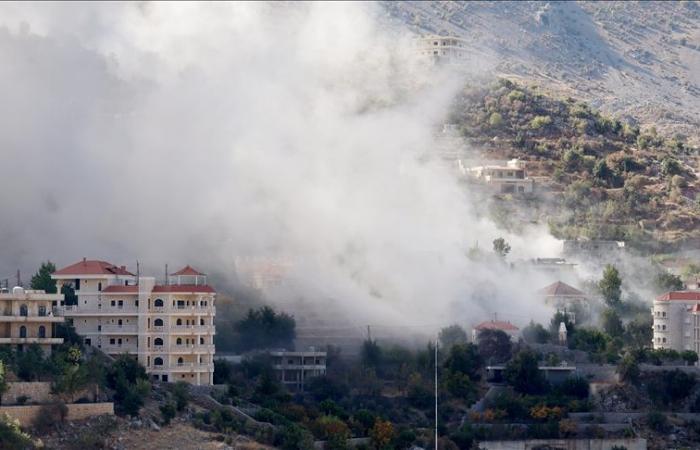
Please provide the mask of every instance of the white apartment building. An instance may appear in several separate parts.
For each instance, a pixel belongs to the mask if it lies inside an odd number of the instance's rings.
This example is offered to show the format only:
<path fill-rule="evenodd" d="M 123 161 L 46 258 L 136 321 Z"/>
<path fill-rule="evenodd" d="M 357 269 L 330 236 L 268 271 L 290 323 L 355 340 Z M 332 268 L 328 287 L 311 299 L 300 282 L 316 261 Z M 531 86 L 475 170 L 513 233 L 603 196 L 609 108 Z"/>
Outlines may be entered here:
<path fill-rule="evenodd" d="M 508 161 L 505 165 L 487 165 L 472 167 L 465 167 L 461 161 L 458 162 L 461 173 L 469 179 L 476 181 L 482 184 L 490 186 L 496 193 L 504 194 L 509 193 L 532 193 L 534 190 L 534 180 L 528 178 L 523 163 L 516 159 Z"/>
<path fill-rule="evenodd" d="M 658 297 L 654 300 L 652 309 L 653 321 L 653 349 L 673 349 L 679 351 L 692 350 L 700 354 L 700 291 L 672 291 Z"/>
<path fill-rule="evenodd" d="M 468 51 L 466 40 L 453 36 L 429 35 L 416 38 L 416 46 L 418 54 L 422 57 L 436 64 L 460 64 L 465 63 Z"/>
<path fill-rule="evenodd" d="M 327 352 L 310 349 L 307 351 L 290 351 L 282 350 L 269 352 L 272 359 L 273 369 L 276 374 L 277 380 L 292 390 L 303 391 L 305 383 L 310 379 L 314 377 L 322 376 L 326 374 L 326 366 Z"/>
<path fill-rule="evenodd" d="M 45 353 L 50 353 L 52 345 L 62 344 L 64 339 L 56 337 L 56 324 L 64 321 L 63 317 L 55 314 L 56 308 L 63 300 L 63 294 L 48 294 L 42 290 L 26 290 L 21 287 L 15 287 L 9 292 L 0 292 L 0 344 L 10 344 L 22 350 L 25 345 L 38 344 Z"/>
<path fill-rule="evenodd" d="M 63 285 L 71 285 L 75 290 L 78 305 L 62 305 L 61 312 L 73 325 L 77 333 L 83 337 L 85 344 L 99 348 L 106 353 L 114 356 L 125 353 L 135 355 L 153 379 L 168 382 L 185 381 L 198 385 L 213 385 L 213 378 L 215 298 L 216 294 L 213 288 L 207 284 L 207 276 L 188 266 L 168 276 L 165 284 L 157 284 L 155 278 L 137 276 L 127 270 L 125 266 L 115 266 L 107 261 L 84 260 L 56 271 L 51 277 L 56 280 L 59 291 Z"/>

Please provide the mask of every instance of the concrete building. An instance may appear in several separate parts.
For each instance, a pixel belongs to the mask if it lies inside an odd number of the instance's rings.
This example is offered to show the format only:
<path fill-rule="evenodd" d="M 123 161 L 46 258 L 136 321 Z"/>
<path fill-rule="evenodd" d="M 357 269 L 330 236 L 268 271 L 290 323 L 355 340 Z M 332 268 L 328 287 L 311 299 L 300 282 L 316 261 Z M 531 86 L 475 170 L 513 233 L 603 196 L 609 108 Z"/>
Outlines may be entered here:
<path fill-rule="evenodd" d="M 421 57 L 434 64 L 460 65 L 465 63 L 468 52 L 467 47 L 467 40 L 452 36 L 431 35 L 428 35 L 417 38 L 415 42 L 417 51 Z"/>
<path fill-rule="evenodd" d="M 316 351 L 312 349 L 307 351 L 271 351 L 272 363 L 278 379 L 284 385 L 291 390 L 303 391 L 305 383 L 311 378 L 325 375 L 326 371 L 326 363 L 327 353 L 323 351 Z"/>
<path fill-rule="evenodd" d="M 554 308 L 559 312 L 565 313 L 571 321 L 575 323 L 577 314 L 589 315 L 591 309 L 590 300 L 586 294 L 571 286 L 560 281 L 556 282 L 541 289 L 539 293 L 544 300 L 545 304 Z"/>
<path fill-rule="evenodd" d="M 513 193 L 530 193 L 534 192 L 534 180 L 528 178 L 523 163 L 517 159 L 513 159 L 502 165 L 486 165 L 471 167 L 466 167 L 460 160 L 459 168 L 463 175 L 468 179 L 489 186 L 496 193 L 502 194 Z"/>
<path fill-rule="evenodd" d="M 45 353 L 50 353 L 52 345 L 62 344 L 64 339 L 56 337 L 56 324 L 64 321 L 64 318 L 55 314 L 56 308 L 63 300 L 63 294 L 48 294 L 42 290 L 26 290 L 21 287 L 15 287 L 9 292 L 0 293 L 0 344 L 9 344 L 21 349 L 30 344 L 38 344 Z"/>
<path fill-rule="evenodd" d="M 654 300 L 652 309 L 653 321 L 653 349 L 673 349 L 679 351 L 692 350 L 700 354 L 700 291 L 672 291 L 658 297 Z"/>
<path fill-rule="evenodd" d="M 215 297 L 217 293 L 207 283 L 207 276 L 188 266 L 168 276 L 165 284 L 157 284 L 155 278 L 137 276 L 127 270 L 125 266 L 116 266 L 106 261 L 84 260 L 56 271 L 51 277 L 56 280 L 59 291 L 63 285 L 73 286 L 77 299 L 77 305 L 64 305 L 58 309 L 73 325 L 77 333 L 84 338 L 84 343 L 98 348 L 110 355 L 128 354 L 135 355 L 153 379 L 168 382 L 185 381 L 198 385 L 208 385 L 213 383 Z"/>
<path fill-rule="evenodd" d="M 589 259 L 594 259 L 598 260 L 602 259 L 614 261 L 624 253 L 625 249 L 625 241 L 599 240 L 577 239 L 575 240 L 566 240 L 563 244 L 563 252 L 565 256 Z"/>
<path fill-rule="evenodd" d="M 480 331 L 489 329 L 492 330 L 499 330 L 504 332 L 509 335 L 512 341 L 517 341 L 519 333 L 519 328 L 509 322 L 500 321 L 496 320 L 492 320 L 483 322 L 475 326 L 472 330 L 472 342 L 476 342 Z"/>

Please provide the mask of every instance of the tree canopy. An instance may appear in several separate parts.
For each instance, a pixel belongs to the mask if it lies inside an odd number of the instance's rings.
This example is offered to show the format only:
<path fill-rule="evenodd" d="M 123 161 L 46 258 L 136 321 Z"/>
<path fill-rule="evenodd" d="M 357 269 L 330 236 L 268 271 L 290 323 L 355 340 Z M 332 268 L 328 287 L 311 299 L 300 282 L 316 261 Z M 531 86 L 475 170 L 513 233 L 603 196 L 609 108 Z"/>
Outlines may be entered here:
<path fill-rule="evenodd" d="M 43 290 L 47 293 L 57 293 L 56 281 L 51 279 L 51 274 L 55 272 L 56 268 L 55 264 L 50 261 L 42 263 L 38 271 L 31 277 L 30 285 L 32 289 Z"/>

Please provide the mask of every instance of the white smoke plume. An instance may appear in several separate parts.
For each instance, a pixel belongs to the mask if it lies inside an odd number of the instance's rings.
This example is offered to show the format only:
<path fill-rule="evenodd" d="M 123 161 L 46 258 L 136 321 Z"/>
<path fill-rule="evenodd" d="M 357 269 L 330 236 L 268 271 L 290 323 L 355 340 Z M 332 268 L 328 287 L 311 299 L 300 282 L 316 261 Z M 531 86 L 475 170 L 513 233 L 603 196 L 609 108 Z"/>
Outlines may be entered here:
<path fill-rule="evenodd" d="M 411 35 L 383 23 L 378 5 L 365 3 L 266 4 L 262 3 L 134 3 L 50 4 L 4 3 L 0 5 L 0 151 L 3 173 L 0 179 L 0 275 L 13 273 L 17 266 L 29 271 L 48 258 L 63 266 L 86 256 L 132 266 L 138 257 L 146 272 L 160 273 L 163 262 L 196 264 L 206 271 L 232 278 L 237 256 L 284 255 L 303 261 L 295 267 L 296 289 L 280 294 L 312 299 L 320 310 L 333 309 L 360 323 L 443 324 L 485 319 L 498 310 L 520 323 L 546 314 L 531 293 L 545 282 L 529 274 L 518 274 L 502 265 L 469 261 L 464 255 L 477 240 L 487 253 L 494 238 L 502 235 L 514 246 L 513 257 L 551 256 L 557 242 L 538 231 L 525 237 L 508 235 L 474 213 L 464 189 L 445 166 L 419 158 L 432 148 L 435 127 L 445 120 L 450 101 L 460 84 L 458 78 L 420 63 L 411 49 Z"/>

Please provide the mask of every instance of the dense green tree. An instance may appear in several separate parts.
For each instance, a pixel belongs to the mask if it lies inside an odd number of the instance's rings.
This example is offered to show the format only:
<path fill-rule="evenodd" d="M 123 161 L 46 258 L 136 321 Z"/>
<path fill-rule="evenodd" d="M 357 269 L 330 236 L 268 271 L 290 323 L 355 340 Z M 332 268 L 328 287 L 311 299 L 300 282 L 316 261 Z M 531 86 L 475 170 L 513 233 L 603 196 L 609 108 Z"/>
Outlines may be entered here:
<path fill-rule="evenodd" d="M 549 342 L 551 338 L 551 333 L 540 324 L 532 321 L 522 330 L 522 335 L 524 340 L 528 343 L 544 344 Z"/>
<path fill-rule="evenodd" d="M 537 395 L 546 392 L 548 385 L 543 375 L 539 369 L 537 354 L 531 350 L 527 349 L 523 349 L 514 356 L 514 358 L 507 363 L 504 370 L 504 378 L 518 393 Z"/>
<path fill-rule="evenodd" d="M 189 383 L 182 381 L 178 381 L 173 387 L 173 396 L 175 400 L 175 404 L 177 411 L 183 411 L 187 405 L 190 399 L 189 387 Z"/>
<path fill-rule="evenodd" d="M 638 383 L 640 375 L 640 371 L 638 363 L 636 359 L 631 355 L 625 355 L 622 359 L 617 368 L 617 372 L 619 375 L 621 380 L 625 382 L 630 384 L 634 384 Z"/>
<path fill-rule="evenodd" d="M 615 310 L 611 308 L 607 308 L 602 312 L 601 317 L 602 326 L 604 331 L 610 336 L 614 338 L 622 337 L 625 330 L 622 321 L 619 316 L 619 315 Z"/>
<path fill-rule="evenodd" d="M 591 353 L 601 353 L 605 351 L 607 344 L 607 339 L 604 334 L 597 330 L 589 328 L 577 328 L 573 336 L 569 341 L 569 348 L 583 351 Z"/>
<path fill-rule="evenodd" d="M 493 240 L 493 251 L 501 258 L 505 258 L 511 250 L 511 246 L 506 242 L 504 238 L 500 237 Z"/>
<path fill-rule="evenodd" d="M 610 308 L 619 308 L 621 301 L 621 286 L 622 282 L 618 270 L 612 265 L 606 265 L 603 273 L 603 277 L 599 282 L 598 286 L 605 302 Z"/>
<path fill-rule="evenodd" d="M 684 288 L 684 284 L 679 276 L 666 272 L 660 272 L 655 278 L 654 283 L 657 293 L 661 293 L 671 291 L 681 290 Z"/>
<path fill-rule="evenodd" d="M 477 336 L 477 344 L 479 353 L 485 361 L 490 363 L 503 362 L 510 358 L 512 349 L 512 343 L 509 335 L 501 330 L 487 329 L 480 330 Z"/>
<path fill-rule="evenodd" d="M 38 344 L 30 344 L 25 351 L 18 351 L 16 355 L 16 373 L 19 378 L 25 381 L 37 381 L 41 379 L 41 377 L 49 373 L 50 368 L 47 363 L 42 350 Z"/>
<path fill-rule="evenodd" d="M 690 350 L 686 350 L 682 352 L 681 353 L 681 358 L 685 361 L 687 365 L 693 365 L 697 363 L 698 361 L 698 354 L 694 351 Z"/>
<path fill-rule="evenodd" d="M 234 325 L 239 337 L 238 350 L 245 351 L 256 349 L 279 348 L 279 347 L 288 348 L 293 346 L 293 341 L 296 335 L 295 330 L 296 323 L 293 317 L 285 313 L 278 313 L 268 306 L 265 306 L 257 310 L 250 309 L 245 318 Z"/>
<path fill-rule="evenodd" d="M 282 431 L 281 442 L 280 446 L 282 450 L 312 450 L 314 447 L 314 443 L 313 436 L 303 427 L 294 423 L 290 423 L 285 426 Z"/>
<path fill-rule="evenodd" d="M 375 370 L 379 368 L 382 362 L 383 356 L 381 348 L 375 340 L 368 339 L 363 342 L 361 350 L 361 361 L 364 367 L 371 367 L 375 369 Z"/>
<path fill-rule="evenodd" d="M 38 271 L 31 277 L 30 285 L 32 289 L 44 290 L 47 293 L 57 293 L 56 281 L 51 279 L 51 274 L 56 271 L 56 266 L 52 262 L 48 261 L 44 263 L 42 263 Z"/>
<path fill-rule="evenodd" d="M 460 325 L 454 324 L 449 326 L 442 329 L 439 333 L 438 340 L 439 338 L 440 345 L 443 350 L 449 350 L 453 345 L 458 344 L 463 344 L 468 341 L 468 337 L 466 332 Z"/>
<path fill-rule="evenodd" d="M 0 406 L 2 403 L 2 396 L 8 391 L 9 387 L 7 380 L 7 369 L 4 361 L 0 358 Z"/>
<path fill-rule="evenodd" d="M 652 318 L 650 317 L 646 317 L 643 319 L 639 318 L 631 321 L 625 326 L 624 342 L 630 347 L 634 349 L 643 349 L 651 346 L 653 337 Z"/>
<path fill-rule="evenodd" d="M 53 385 L 54 391 L 65 395 L 71 403 L 75 401 L 75 394 L 86 387 L 89 381 L 89 375 L 86 367 L 79 364 L 66 364 L 61 374 L 55 381 Z"/>
<path fill-rule="evenodd" d="M 175 405 L 171 402 L 167 402 L 159 407 L 161 413 L 162 419 L 162 423 L 167 426 L 173 418 L 175 418 L 177 413 Z"/>
<path fill-rule="evenodd" d="M 459 373 L 465 375 L 474 381 L 480 380 L 480 370 L 483 364 L 483 360 L 477 347 L 472 343 L 454 345 L 450 350 L 444 364 L 445 368 L 454 373 Z"/>

